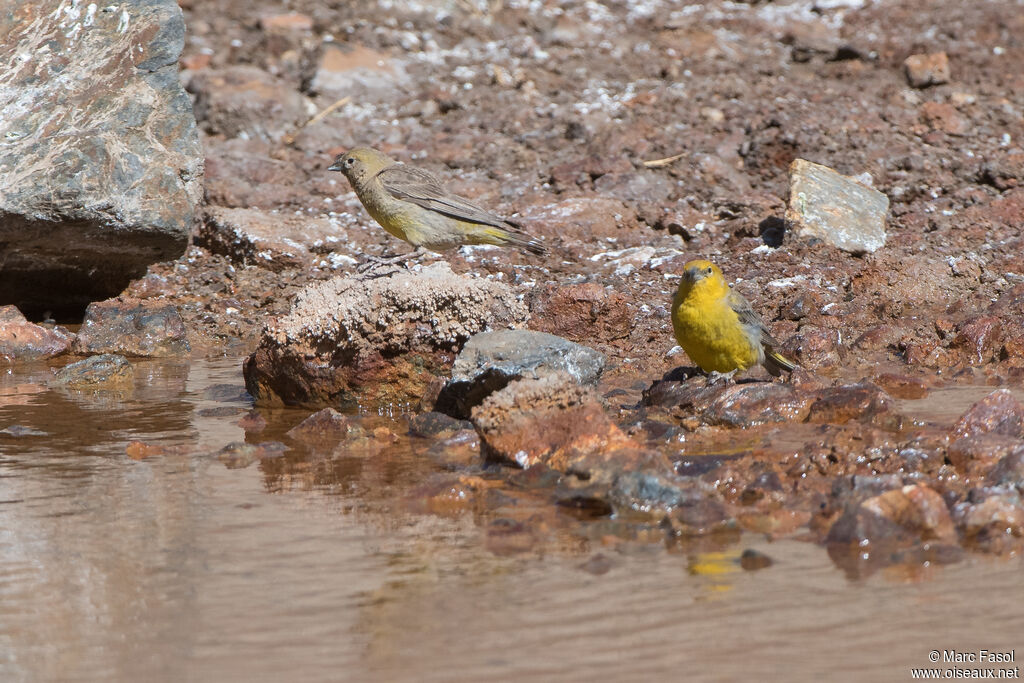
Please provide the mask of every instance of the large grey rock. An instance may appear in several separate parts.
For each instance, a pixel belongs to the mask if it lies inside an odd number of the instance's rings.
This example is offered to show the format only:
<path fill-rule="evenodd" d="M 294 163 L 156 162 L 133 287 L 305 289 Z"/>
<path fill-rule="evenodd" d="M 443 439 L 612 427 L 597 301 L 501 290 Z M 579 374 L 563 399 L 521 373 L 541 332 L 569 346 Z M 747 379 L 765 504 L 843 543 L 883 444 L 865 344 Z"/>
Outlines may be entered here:
<path fill-rule="evenodd" d="M 24 310 L 81 310 L 88 301 L 113 296 L 154 261 L 175 257 L 183 251 L 202 192 L 203 157 L 188 96 L 177 81 L 177 63 L 184 41 L 184 22 L 175 0 L 130 0 L 110 5 L 65 1 L 7 0 L 0 4 L 0 264 L 0 303 L 15 303 Z"/>
<path fill-rule="evenodd" d="M 845 251 L 853 253 L 871 253 L 884 246 L 886 239 L 885 226 L 889 203 L 887 196 L 857 179 L 842 175 L 830 168 L 801 159 L 795 159 L 790 166 L 790 194 L 786 220 L 801 237 L 817 238 Z"/>
<path fill-rule="evenodd" d="M 499 330 L 477 334 L 469 339 L 456 359 L 452 369 L 452 377 L 442 391 L 437 401 L 437 410 L 461 418 L 469 417 L 470 411 L 492 393 L 521 378 L 538 378 L 557 373 L 565 373 L 580 385 L 595 385 L 603 372 L 606 362 L 604 355 L 593 349 L 551 334 L 527 330 Z"/>

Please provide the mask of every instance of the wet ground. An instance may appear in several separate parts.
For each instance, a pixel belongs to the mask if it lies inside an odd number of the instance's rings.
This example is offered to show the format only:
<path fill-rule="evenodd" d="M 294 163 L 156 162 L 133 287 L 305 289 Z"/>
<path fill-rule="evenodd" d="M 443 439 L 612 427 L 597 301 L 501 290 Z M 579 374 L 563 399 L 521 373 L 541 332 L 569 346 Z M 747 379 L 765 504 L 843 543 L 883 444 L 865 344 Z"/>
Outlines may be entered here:
<path fill-rule="evenodd" d="M 309 411 L 263 411 L 269 424 L 257 437 L 238 425 L 252 408 L 241 383 L 239 357 L 224 357 L 192 362 L 144 361 L 136 365 L 136 384 L 116 394 L 86 395 L 48 386 L 48 367 L 23 368 L 0 377 L 0 425 L 21 425 L 18 434 L 0 433 L 2 598 L 5 614 L 0 630 L 0 676 L 5 680 L 338 680 L 423 681 L 462 680 L 661 680 L 671 671 L 695 680 L 762 679 L 784 671 L 787 680 L 907 680 L 910 667 L 926 667 L 931 649 L 1018 649 L 1021 559 L 973 555 L 949 565 L 921 562 L 893 565 L 858 579 L 797 532 L 778 538 L 747 532 L 684 541 L 616 519 L 581 520 L 540 503 L 530 511 L 497 499 L 471 509 L 455 498 L 423 508 L 422 485 L 444 469 L 422 455 L 424 445 L 402 435 L 386 447 L 320 454 L 283 435 Z M 946 405 L 955 413 L 985 388 L 953 390 L 939 401 L 907 403 L 908 413 L 936 419 Z M 287 452 L 272 446 L 248 458 L 222 449 L 232 442 L 272 443 L 288 441 Z M 405 435 L 405 420 L 367 417 L 365 424 Z"/>

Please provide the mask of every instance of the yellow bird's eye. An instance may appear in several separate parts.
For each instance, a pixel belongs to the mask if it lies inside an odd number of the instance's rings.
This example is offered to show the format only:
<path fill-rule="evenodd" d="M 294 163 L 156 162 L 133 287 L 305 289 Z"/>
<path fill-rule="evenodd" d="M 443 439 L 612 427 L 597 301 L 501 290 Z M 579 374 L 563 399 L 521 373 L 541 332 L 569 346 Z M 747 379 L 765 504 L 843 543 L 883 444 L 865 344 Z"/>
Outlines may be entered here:
<path fill-rule="evenodd" d="M 712 267 L 708 266 L 705 270 L 706 273 L 710 275 L 712 272 Z"/>

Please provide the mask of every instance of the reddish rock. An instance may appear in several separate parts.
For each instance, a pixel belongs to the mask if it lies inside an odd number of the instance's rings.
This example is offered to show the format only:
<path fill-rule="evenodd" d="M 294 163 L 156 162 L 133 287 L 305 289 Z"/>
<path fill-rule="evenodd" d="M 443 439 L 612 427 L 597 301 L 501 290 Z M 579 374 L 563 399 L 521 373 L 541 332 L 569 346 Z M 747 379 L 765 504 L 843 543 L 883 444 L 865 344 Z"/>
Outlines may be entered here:
<path fill-rule="evenodd" d="M 196 70 L 206 68 L 212 63 L 212 54 L 198 53 L 200 54 L 185 55 L 180 58 L 179 63 L 182 70 Z"/>
<path fill-rule="evenodd" d="M 988 308 L 988 312 L 997 315 L 1004 317 L 1013 317 L 1024 315 L 1024 282 L 1013 286 L 1003 292 Z M 1024 240 L 1016 243 L 1017 247 L 1024 247 Z M 1024 266 L 1024 258 L 1019 262 Z"/>
<path fill-rule="evenodd" d="M 442 438 L 431 445 L 426 452 L 427 457 L 443 467 L 449 469 L 456 469 L 468 467 L 480 462 L 480 437 L 474 429 L 464 429 L 455 432 L 446 438 Z"/>
<path fill-rule="evenodd" d="M 912 400 L 924 398 L 928 395 L 929 389 L 926 383 L 921 379 L 913 376 L 891 373 L 882 373 L 874 378 L 873 382 L 881 388 L 891 396 L 898 399 L 908 399 Z"/>
<path fill-rule="evenodd" d="M 957 422 L 952 431 L 953 435 L 958 438 L 989 433 L 993 433 L 1018 438 L 1024 435 L 1024 407 L 1007 389 L 999 389 L 972 405 Z"/>
<path fill-rule="evenodd" d="M 1004 154 L 998 154 L 986 160 L 979 169 L 978 180 L 983 183 L 991 185 L 1002 192 L 1019 186 L 1024 180 L 1024 152 L 1018 151 L 1009 151 Z"/>
<path fill-rule="evenodd" d="M 435 438 L 447 437 L 461 430 L 473 429 L 472 423 L 467 420 L 461 420 L 439 412 L 426 412 L 409 417 L 409 432 L 411 436 Z"/>
<path fill-rule="evenodd" d="M 793 358 L 802 366 L 812 369 L 834 367 L 842 363 L 842 350 L 838 330 L 822 328 L 811 325 L 804 325 L 797 334 L 789 338 L 783 346 L 783 351 L 792 354 Z"/>
<path fill-rule="evenodd" d="M 252 209 L 208 207 L 203 222 L 195 239 L 195 244 L 217 254 L 223 254 L 237 264 L 259 266 L 277 272 L 287 268 L 308 267 L 314 259 L 313 250 L 348 243 L 339 227 L 327 219 L 273 213 Z"/>
<path fill-rule="evenodd" d="M 1018 442 L 989 472 L 986 478 L 987 484 L 998 486 L 1011 486 L 1024 491 L 1024 443 Z"/>
<path fill-rule="evenodd" d="M 261 30 L 266 31 L 310 31 L 313 27 L 313 19 L 307 15 L 296 13 L 287 13 L 285 14 L 268 15 L 260 18 L 259 22 Z"/>
<path fill-rule="evenodd" d="M 938 340 L 924 340 L 907 342 L 900 345 L 904 353 L 904 359 L 908 365 L 919 365 L 932 368 L 946 368 L 952 366 L 956 360 L 955 355 L 940 346 Z"/>
<path fill-rule="evenodd" d="M 830 529 L 825 542 L 832 544 L 853 544 L 873 546 L 897 546 L 931 541 L 952 542 L 956 541 L 956 532 L 946 503 L 936 491 L 924 485 L 908 485 L 848 505 L 842 515 Z"/>
<path fill-rule="evenodd" d="M 773 560 L 768 556 L 756 550 L 748 548 L 744 550 L 741 555 L 740 562 L 741 568 L 747 571 L 754 571 L 767 568 L 774 564 Z"/>
<path fill-rule="evenodd" d="M 948 56 L 944 51 L 930 54 L 917 54 L 909 56 L 903 63 L 904 72 L 909 84 L 916 88 L 923 88 L 933 85 L 948 83 L 951 77 Z"/>
<path fill-rule="evenodd" d="M 721 501 L 710 498 L 703 498 L 693 503 L 681 505 L 672 510 L 665 518 L 665 523 L 674 535 L 682 537 L 690 537 L 716 533 L 735 531 L 738 525 L 726 506 Z"/>
<path fill-rule="evenodd" d="M 1019 367 L 1024 364 L 1024 316 L 1013 316 L 1002 319 L 1002 348 L 999 356 L 1011 366 Z"/>
<path fill-rule="evenodd" d="M 29 322 L 15 306 L 0 306 L 0 364 L 10 364 L 44 359 L 62 355 L 70 350 L 75 336 L 62 327 L 48 328 Z"/>
<path fill-rule="evenodd" d="M 947 458 L 952 465 L 962 472 L 972 474 L 986 471 L 997 463 L 1017 450 L 1024 448 L 1019 439 L 1012 436 L 1007 436 L 996 433 L 983 433 L 962 437 L 950 444 L 947 450 Z"/>
<path fill-rule="evenodd" d="M 446 264 L 438 264 L 417 272 L 402 269 L 381 277 L 338 278 L 312 285 L 298 294 L 289 314 L 267 324 L 256 351 L 246 360 L 243 370 L 248 391 L 261 404 L 405 409 L 417 404 L 433 379 L 447 372 L 459 347 L 474 334 L 488 328 L 522 324 L 527 310 L 508 287 L 495 281 L 454 275 Z"/>
<path fill-rule="evenodd" d="M 688 378 L 683 375 L 682 369 L 678 368 L 666 374 L 661 380 L 654 381 L 651 386 L 643 391 L 642 402 L 645 406 L 669 408 L 679 407 L 686 411 L 695 413 L 697 404 L 705 405 L 715 393 L 715 387 L 709 387 L 705 378 L 700 375 Z"/>
<path fill-rule="evenodd" d="M 601 197 L 574 197 L 552 204 L 531 209 L 524 217 L 524 222 L 529 224 L 531 232 L 548 239 L 549 243 L 561 243 L 569 245 L 575 243 L 583 243 L 591 245 L 607 237 L 617 238 L 621 236 L 620 225 L 635 220 L 635 214 L 619 200 Z"/>
<path fill-rule="evenodd" d="M 481 436 L 484 460 L 526 468 L 541 463 L 560 471 L 566 471 L 574 460 L 587 453 L 610 453 L 618 449 L 636 445 L 613 423 L 600 401 L 599 395 L 591 388 L 578 385 L 568 375 L 554 374 L 535 379 L 519 380 L 492 394 L 472 411 L 472 420 Z"/>
<path fill-rule="evenodd" d="M 254 409 L 248 412 L 234 423 L 240 427 L 247 433 L 257 434 L 265 430 L 268 424 L 266 419 L 259 411 Z"/>
<path fill-rule="evenodd" d="M 362 428 L 354 422 L 353 418 L 343 415 L 332 408 L 324 408 L 308 417 L 286 433 L 288 437 L 311 445 L 324 446 L 333 446 L 351 437 L 356 433 L 362 433 Z"/>
<path fill-rule="evenodd" d="M 235 65 L 221 69 L 210 69 L 197 72 L 189 82 L 188 89 L 196 95 L 194 108 L 196 120 L 210 135 L 222 135 L 228 138 L 260 139 L 275 142 L 279 142 L 309 118 L 303 96 L 287 83 L 256 67 L 247 65 Z"/>
<path fill-rule="evenodd" d="M 822 297 L 816 290 L 806 290 L 798 293 L 787 299 L 780 310 L 780 318 L 787 320 L 798 321 L 818 313 L 822 303 Z"/>
<path fill-rule="evenodd" d="M 1003 553 L 1020 549 L 1024 533 L 1024 504 L 1018 491 L 1014 489 L 982 489 L 971 492 L 970 500 L 957 504 L 954 509 L 954 517 L 963 534 L 965 544 L 993 553 Z"/>
<path fill-rule="evenodd" d="M 852 420 L 877 422 L 898 421 L 899 417 L 893 411 L 893 399 L 876 385 L 868 383 L 831 387 L 820 390 L 807 415 L 807 421 L 834 424 L 842 424 Z"/>
<path fill-rule="evenodd" d="M 305 174 L 296 164 L 272 157 L 273 151 L 269 144 L 256 140 L 231 140 L 223 142 L 208 140 L 206 144 L 210 147 L 206 163 L 206 197 L 209 204 L 233 207 L 275 209 L 283 207 L 305 207 L 313 203 L 312 196 L 305 185 L 296 184 L 295 179 Z"/>
<path fill-rule="evenodd" d="M 791 55 L 793 60 L 797 62 L 808 62 L 815 56 L 827 59 L 831 59 L 843 44 L 839 34 L 838 28 L 820 19 L 813 21 L 792 21 L 786 22 L 786 31 L 780 42 L 791 47 Z"/>
<path fill-rule="evenodd" d="M 243 469 L 257 462 L 267 459 L 277 458 L 283 455 L 288 448 L 284 443 L 272 441 L 257 443 L 233 442 L 228 444 L 213 454 L 227 469 Z"/>
<path fill-rule="evenodd" d="M 919 114 L 923 123 L 936 131 L 958 136 L 966 134 L 971 128 L 970 122 L 960 115 L 956 108 L 950 104 L 942 102 L 926 102 L 920 106 Z"/>
<path fill-rule="evenodd" d="M 127 444 L 125 450 L 126 454 L 130 459 L 138 461 L 143 460 L 147 458 L 165 454 L 168 450 L 161 446 L 149 444 L 139 441 L 132 441 Z"/>
<path fill-rule="evenodd" d="M 610 287 L 594 282 L 571 285 L 549 284 L 535 291 L 531 301 L 532 328 L 567 338 L 581 343 L 608 342 L 627 337 L 632 329 L 636 313 L 631 298 Z"/>
<path fill-rule="evenodd" d="M 349 96 L 364 105 L 367 99 L 376 100 L 394 93 L 396 89 L 408 86 L 409 79 L 404 63 L 388 54 L 361 45 L 347 44 L 327 44 L 323 48 L 310 85 L 312 91 L 336 100 Z"/>
<path fill-rule="evenodd" d="M 633 165 L 627 157 L 619 156 L 603 155 L 605 156 L 591 156 L 581 159 L 556 165 L 550 169 L 551 181 L 561 190 L 573 189 L 579 186 L 590 188 L 594 180 L 606 175 L 628 173 L 634 170 Z"/>
<path fill-rule="evenodd" d="M 666 378 L 655 382 L 643 394 L 643 405 L 673 409 L 673 414 L 684 418 L 690 416 L 699 418 L 707 423 L 740 428 L 775 422 L 804 422 L 810 406 L 816 398 L 815 387 L 796 387 L 789 383 L 767 382 L 722 383 L 709 385 L 705 376 L 698 376 L 685 381 L 678 381 L 670 378 L 674 373 L 669 373 Z"/>
<path fill-rule="evenodd" d="M 501 482 L 486 480 L 476 476 L 444 474 L 437 476 L 413 489 L 407 497 L 407 507 L 414 512 L 426 513 L 443 516 L 457 516 L 474 509 L 480 503 L 480 496 Z"/>
<path fill-rule="evenodd" d="M 815 400 L 814 394 L 796 390 L 791 385 L 774 382 L 757 382 L 731 385 L 720 390 L 702 411 L 703 419 L 710 424 L 714 424 L 744 428 L 766 423 L 781 422 L 801 422 L 806 418 L 809 408 Z"/>
<path fill-rule="evenodd" d="M 81 354 L 117 354 L 140 357 L 166 357 L 183 355 L 190 351 L 184 324 L 175 305 L 150 300 L 114 299 L 90 304 L 73 347 L 75 352 Z"/>
<path fill-rule="evenodd" d="M 488 550 L 496 555 L 503 556 L 515 555 L 531 551 L 541 539 L 540 530 L 536 529 L 528 523 L 509 519 L 501 518 L 488 523 L 485 534 L 485 546 Z"/>
<path fill-rule="evenodd" d="M 993 316 L 983 316 L 970 319 L 959 325 L 957 334 L 953 341 L 952 346 L 965 349 L 968 353 L 968 358 L 971 363 L 983 363 L 992 359 L 1001 350 L 1001 337 L 1002 327 L 1000 318 Z"/>

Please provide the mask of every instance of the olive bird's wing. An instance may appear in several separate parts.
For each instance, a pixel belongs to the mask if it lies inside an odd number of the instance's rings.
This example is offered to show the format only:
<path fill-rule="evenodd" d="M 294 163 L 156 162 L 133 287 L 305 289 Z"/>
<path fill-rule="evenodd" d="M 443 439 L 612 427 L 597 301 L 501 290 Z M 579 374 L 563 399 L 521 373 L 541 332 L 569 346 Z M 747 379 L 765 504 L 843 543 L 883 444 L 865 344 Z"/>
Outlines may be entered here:
<path fill-rule="evenodd" d="M 465 199 L 446 191 L 434 176 L 427 172 L 400 164 L 396 164 L 382 170 L 377 174 L 385 190 L 394 198 L 410 202 L 458 220 L 508 229 L 514 224 L 493 214 Z"/>

